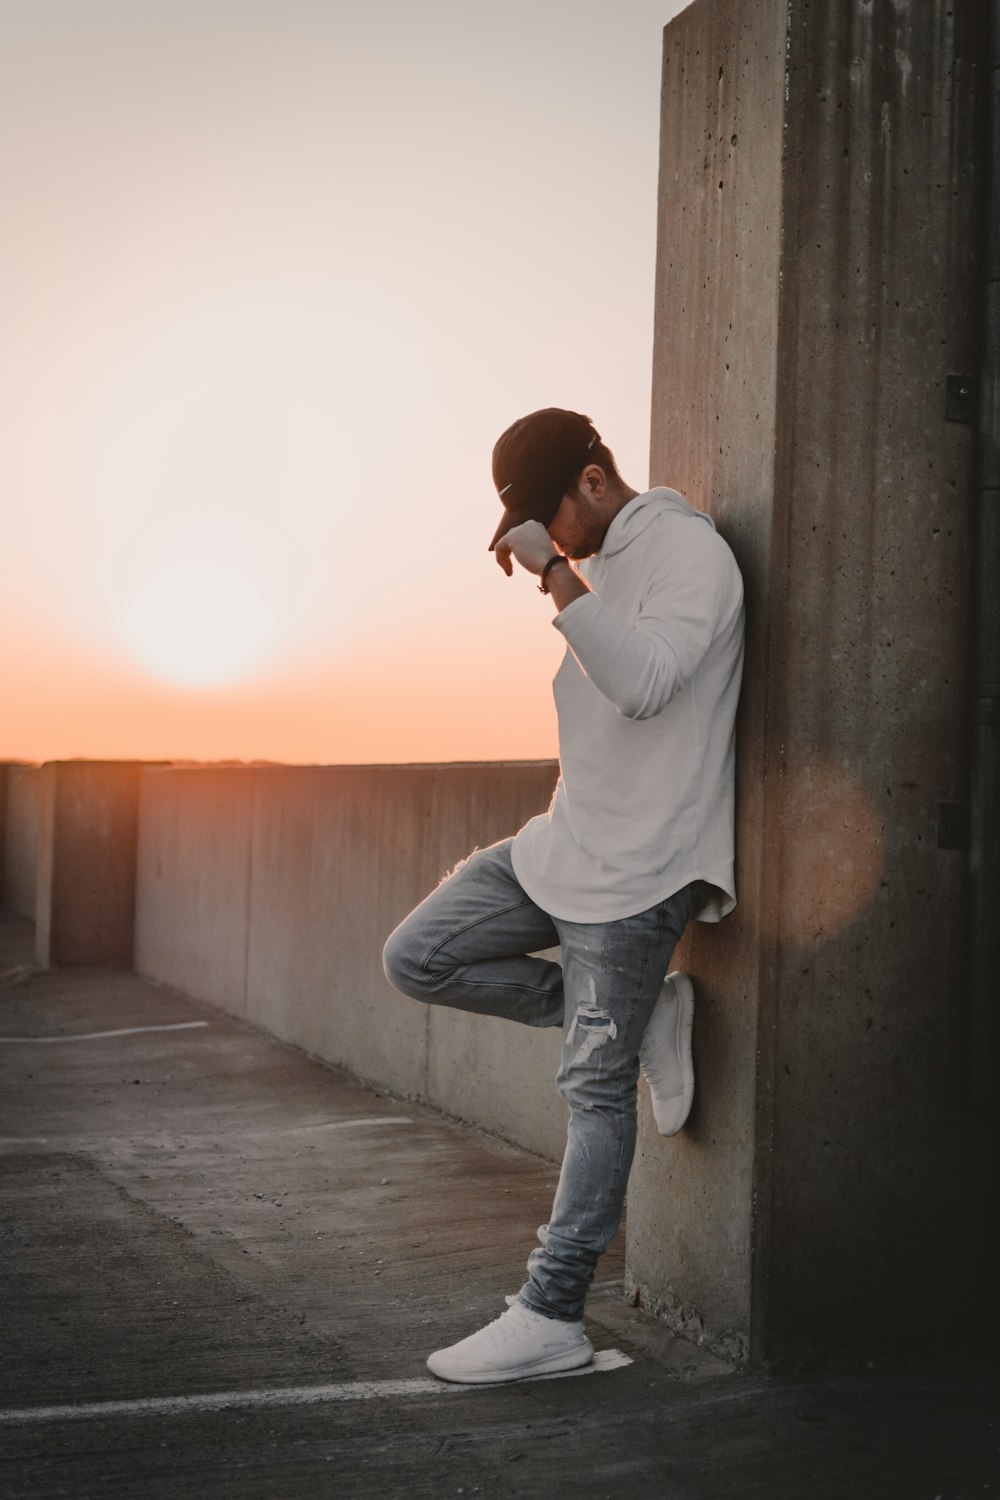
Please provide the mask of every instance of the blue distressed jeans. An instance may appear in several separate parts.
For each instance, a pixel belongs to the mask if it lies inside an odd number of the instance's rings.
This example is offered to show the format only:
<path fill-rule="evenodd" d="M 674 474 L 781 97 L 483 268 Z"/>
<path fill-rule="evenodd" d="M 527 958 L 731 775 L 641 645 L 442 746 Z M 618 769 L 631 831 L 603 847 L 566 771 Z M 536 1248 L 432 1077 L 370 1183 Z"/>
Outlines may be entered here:
<path fill-rule="evenodd" d="M 507 1018 L 530 1026 L 563 1028 L 562 1058 L 556 1084 L 569 1109 L 567 1143 L 550 1220 L 538 1230 L 539 1245 L 528 1258 L 528 1279 L 518 1295 L 527 1306 L 547 1316 L 578 1320 L 599 1258 L 618 1229 L 635 1145 L 638 1049 L 676 945 L 705 888 L 699 880 L 638 915 L 604 923 L 574 923 L 551 917 L 530 899 L 513 874 L 509 839 L 471 855 L 398 926 L 384 946 L 385 973 L 395 988 L 416 999 Z M 562 965 L 534 954 L 557 943 L 562 947 Z"/>

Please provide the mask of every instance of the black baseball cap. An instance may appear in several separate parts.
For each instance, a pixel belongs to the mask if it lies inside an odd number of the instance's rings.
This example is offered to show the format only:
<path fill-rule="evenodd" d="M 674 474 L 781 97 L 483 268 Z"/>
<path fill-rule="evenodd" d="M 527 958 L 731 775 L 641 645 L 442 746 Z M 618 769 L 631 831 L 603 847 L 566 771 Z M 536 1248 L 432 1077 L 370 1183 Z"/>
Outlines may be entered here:
<path fill-rule="evenodd" d="M 558 408 L 546 408 L 533 412 L 510 425 L 495 443 L 492 458 L 492 473 L 495 486 L 504 506 L 504 515 L 490 543 L 491 551 L 507 531 L 529 519 L 536 520 L 547 526 L 555 516 L 567 487 L 589 462 L 591 453 L 602 441 L 589 416 Z"/>

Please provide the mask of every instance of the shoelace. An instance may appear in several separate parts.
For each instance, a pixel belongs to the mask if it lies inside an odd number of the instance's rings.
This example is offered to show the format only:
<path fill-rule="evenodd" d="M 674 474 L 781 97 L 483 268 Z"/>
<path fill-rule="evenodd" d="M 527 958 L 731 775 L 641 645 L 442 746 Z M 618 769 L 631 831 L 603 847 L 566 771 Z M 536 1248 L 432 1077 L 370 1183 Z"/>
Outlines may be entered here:
<path fill-rule="evenodd" d="M 519 1303 L 514 1302 L 504 1313 L 487 1325 L 484 1332 L 490 1335 L 492 1342 L 496 1345 L 500 1345 L 511 1340 L 527 1327 L 529 1321 Z"/>

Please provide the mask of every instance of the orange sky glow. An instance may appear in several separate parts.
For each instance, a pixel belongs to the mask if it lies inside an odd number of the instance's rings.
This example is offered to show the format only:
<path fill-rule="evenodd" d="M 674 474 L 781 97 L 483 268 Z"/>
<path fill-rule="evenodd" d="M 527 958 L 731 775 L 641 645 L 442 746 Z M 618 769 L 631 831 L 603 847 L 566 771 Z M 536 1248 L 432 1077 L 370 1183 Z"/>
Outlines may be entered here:
<path fill-rule="evenodd" d="M 357 762 L 549 757 L 556 752 L 550 681 L 563 649 L 545 601 L 525 575 L 507 581 L 486 549 L 499 514 L 488 463 L 494 439 L 513 418 L 540 405 L 564 404 L 592 415 L 632 485 L 647 483 L 661 31 L 680 1 L 513 0 L 502 8 L 455 0 L 325 3 L 307 0 L 9 0 L 0 14 L 0 172 L 4 221 L 0 311 L 2 586 L 0 593 L 0 759 L 111 758 Z"/>

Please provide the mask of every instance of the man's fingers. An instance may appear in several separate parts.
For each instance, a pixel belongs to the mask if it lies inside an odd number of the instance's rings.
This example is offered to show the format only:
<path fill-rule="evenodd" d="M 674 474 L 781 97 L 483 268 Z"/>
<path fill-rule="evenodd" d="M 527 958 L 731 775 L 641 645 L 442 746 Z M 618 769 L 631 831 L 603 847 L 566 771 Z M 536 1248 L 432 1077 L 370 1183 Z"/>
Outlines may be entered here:
<path fill-rule="evenodd" d="M 526 571 L 538 575 L 555 550 L 552 539 L 544 526 L 538 521 L 528 520 L 511 529 L 503 539 L 507 551 Z"/>

